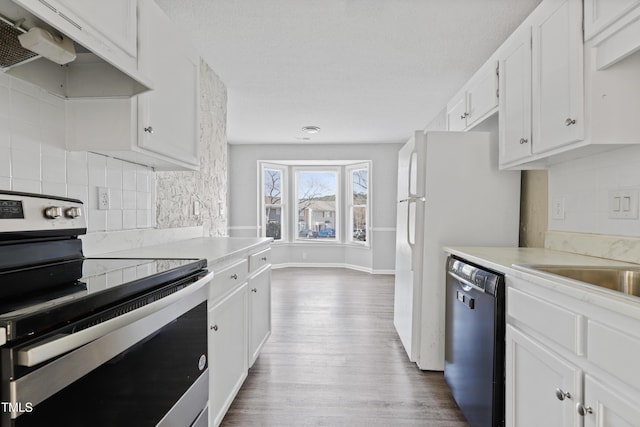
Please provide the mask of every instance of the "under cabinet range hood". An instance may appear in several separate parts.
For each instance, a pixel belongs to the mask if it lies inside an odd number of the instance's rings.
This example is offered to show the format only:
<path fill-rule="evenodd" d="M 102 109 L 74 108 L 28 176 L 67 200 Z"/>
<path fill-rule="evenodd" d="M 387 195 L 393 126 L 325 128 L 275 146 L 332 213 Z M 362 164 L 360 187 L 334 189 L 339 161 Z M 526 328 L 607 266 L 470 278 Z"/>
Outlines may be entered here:
<path fill-rule="evenodd" d="M 96 98 L 131 97 L 151 89 L 152 85 L 146 77 L 138 72 L 136 55 L 123 55 L 96 39 L 89 31 L 54 9 L 47 2 L 16 0 L 26 7 L 22 7 L 10 0 L 0 0 L 0 68 L 3 72 L 36 85 L 55 95 L 65 98 Z M 48 6 L 40 11 L 42 5 Z"/>

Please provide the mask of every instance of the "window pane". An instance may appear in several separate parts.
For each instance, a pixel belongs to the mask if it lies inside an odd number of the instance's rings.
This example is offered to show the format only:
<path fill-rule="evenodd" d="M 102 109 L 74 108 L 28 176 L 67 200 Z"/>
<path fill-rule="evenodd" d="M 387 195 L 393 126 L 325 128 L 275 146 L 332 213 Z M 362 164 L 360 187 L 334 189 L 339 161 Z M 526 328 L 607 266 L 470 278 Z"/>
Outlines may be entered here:
<path fill-rule="evenodd" d="M 353 240 L 358 241 L 366 242 L 366 225 L 367 212 L 366 207 L 353 207 L 352 213 L 353 215 Z"/>
<path fill-rule="evenodd" d="M 281 239 L 282 233 L 281 234 L 282 228 L 282 209 L 279 207 L 265 207 L 266 222 L 265 220 L 266 228 L 266 237 L 271 237 L 275 240 Z"/>
<path fill-rule="evenodd" d="M 368 196 L 368 170 L 362 169 L 364 170 L 357 170 L 352 173 L 352 181 L 353 201 L 353 205 L 366 205 Z"/>
<path fill-rule="evenodd" d="M 281 196 L 282 182 L 282 173 L 280 170 L 264 169 L 264 198 L 265 196 L 264 204 L 280 204 L 282 195 Z"/>
<path fill-rule="evenodd" d="M 298 218 L 298 238 L 311 238 L 336 239 L 336 205 L 337 183 L 337 172 L 332 172 L 301 171 L 296 174 Z"/>

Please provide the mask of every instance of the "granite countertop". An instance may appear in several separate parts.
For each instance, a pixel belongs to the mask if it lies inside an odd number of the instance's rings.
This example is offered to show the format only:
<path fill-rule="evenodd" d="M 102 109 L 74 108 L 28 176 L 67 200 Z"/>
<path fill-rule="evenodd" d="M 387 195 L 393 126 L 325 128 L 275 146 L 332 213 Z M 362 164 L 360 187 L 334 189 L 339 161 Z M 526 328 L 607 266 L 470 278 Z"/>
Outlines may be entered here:
<path fill-rule="evenodd" d="M 541 248 L 493 247 L 456 247 L 444 247 L 445 252 L 458 256 L 467 260 L 505 274 L 508 287 L 509 277 L 523 279 L 535 285 L 550 289 L 572 297 L 581 300 L 640 319 L 640 297 L 634 296 L 546 273 L 533 270 L 528 266 L 535 265 L 600 266 L 624 266 L 639 269 L 640 265 L 631 263 Z"/>
<path fill-rule="evenodd" d="M 206 258 L 209 265 L 220 263 L 244 253 L 264 247 L 266 248 L 272 240 L 271 238 L 218 237 L 203 237 L 176 241 L 168 243 L 121 251 L 113 252 L 97 255 L 101 258 L 200 258 Z"/>

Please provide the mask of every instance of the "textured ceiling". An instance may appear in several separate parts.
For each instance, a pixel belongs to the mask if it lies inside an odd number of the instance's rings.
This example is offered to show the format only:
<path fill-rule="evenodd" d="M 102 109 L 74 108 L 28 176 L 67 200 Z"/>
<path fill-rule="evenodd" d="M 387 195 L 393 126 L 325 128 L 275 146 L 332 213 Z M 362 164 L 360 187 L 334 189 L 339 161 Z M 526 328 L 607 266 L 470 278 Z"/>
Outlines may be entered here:
<path fill-rule="evenodd" d="M 453 95 L 533 9 L 541 0 L 156 0 L 159 4 L 193 41 L 203 58 L 223 80 L 228 90 L 228 139 L 230 143 L 344 143 L 401 142 L 407 139 L 413 130 L 424 128 Z M 313 135 L 304 134 L 300 128 L 306 125 L 318 125 L 322 131 Z"/>

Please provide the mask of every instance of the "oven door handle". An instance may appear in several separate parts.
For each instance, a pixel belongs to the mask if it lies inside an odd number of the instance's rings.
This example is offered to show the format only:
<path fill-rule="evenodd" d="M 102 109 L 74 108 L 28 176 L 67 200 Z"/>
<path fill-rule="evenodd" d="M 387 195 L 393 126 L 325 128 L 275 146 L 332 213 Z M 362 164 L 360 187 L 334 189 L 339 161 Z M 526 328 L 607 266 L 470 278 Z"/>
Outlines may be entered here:
<path fill-rule="evenodd" d="M 24 376 L 9 382 L 9 401 L 15 404 L 19 402 L 28 402 L 35 406 L 86 375 L 92 371 L 151 335 L 184 314 L 207 300 L 208 291 L 207 286 L 213 276 L 212 272 L 193 284 L 175 293 L 149 305 L 99 325 L 100 326 L 117 319 L 128 316 L 128 323 L 112 331 L 75 349 L 76 342 L 57 346 L 59 342 L 72 337 L 66 337 L 51 343 L 54 349 L 45 353 L 49 354 L 59 354 L 69 352 L 41 366 Z M 145 315 L 134 318 L 127 314 L 137 313 L 153 305 L 154 310 L 145 310 Z M 11 418 L 17 418 L 22 412 L 11 411 Z M 42 353 L 42 349 L 34 348 L 38 355 Z M 163 308 L 155 305 L 163 301 Z"/>
<path fill-rule="evenodd" d="M 143 318 L 148 316 L 197 291 L 207 284 L 212 278 L 215 273 L 211 272 L 194 283 L 181 290 L 140 308 L 81 331 L 69 335 L 55 336 L 46 343 L 37 343 L 32 346 L 22 348 L 17 350 L 16 361 L 19 366 L 32 367 L 41 363 L 68 352 Z"/>

